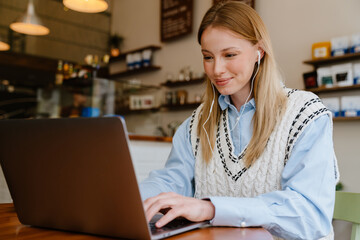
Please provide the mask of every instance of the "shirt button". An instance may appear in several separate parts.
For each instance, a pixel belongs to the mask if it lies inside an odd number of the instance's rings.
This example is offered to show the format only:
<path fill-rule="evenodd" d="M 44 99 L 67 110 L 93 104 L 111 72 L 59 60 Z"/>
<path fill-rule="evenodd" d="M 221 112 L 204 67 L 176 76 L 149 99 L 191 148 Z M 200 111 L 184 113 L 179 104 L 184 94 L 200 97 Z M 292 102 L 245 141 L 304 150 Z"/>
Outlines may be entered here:
<path fill-rule="evenodd" d="M 241 222 L 240 226 L 242 227 L 246 227 L 246 223 L 244 222 L 245 221 Z"/>

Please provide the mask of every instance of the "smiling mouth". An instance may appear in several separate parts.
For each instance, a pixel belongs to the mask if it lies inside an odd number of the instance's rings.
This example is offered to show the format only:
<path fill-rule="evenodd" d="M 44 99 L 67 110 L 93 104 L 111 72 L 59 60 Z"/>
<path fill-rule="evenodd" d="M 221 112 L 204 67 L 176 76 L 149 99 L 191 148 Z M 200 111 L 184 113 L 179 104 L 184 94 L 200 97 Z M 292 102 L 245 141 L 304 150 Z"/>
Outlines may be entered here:
<path fill-rule="evenodd" d="M 233 78 L 225 78 L 221 79 L 215 79 L 215 82 L 217 86 L 223 86 L 230 82 L 230 80 Z"/>

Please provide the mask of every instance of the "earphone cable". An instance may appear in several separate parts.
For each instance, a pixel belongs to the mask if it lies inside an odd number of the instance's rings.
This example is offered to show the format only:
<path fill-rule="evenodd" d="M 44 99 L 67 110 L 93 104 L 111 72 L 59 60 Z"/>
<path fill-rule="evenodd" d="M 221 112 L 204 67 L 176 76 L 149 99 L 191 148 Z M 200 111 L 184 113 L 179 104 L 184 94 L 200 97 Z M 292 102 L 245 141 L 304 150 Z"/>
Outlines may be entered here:
<path fill-rule="evenodd" d="M 212 83 L 210 83 L 212 87 L 213 93 L 213 97 L 210 109 L 208 116 L 206 120 L 202 126 L 203 130 L 204 130 L 207 137 L 207 140 L 210 148 L 212 152 L 213 154 L 214 152 L 214 151 L 211 145 L 209 137 L 207 132 L 205 128 L 205 125 L 208 121 L 210 117 L 210 115 L 212 111 L 214 103 L 215 97 L 215 92 L 214 87 Z"/>
<path fill-rule="evenodd" d="M 239 116 L 236 121 L 235 125 L 233 127 L 230 131 L 231 132 L 235 129 L 239 122 L 243 113 L 247 103 L 248 103 L 249 97 L 250 97 L 253 90 L 253 86 L 254 80 L 259 70 L 259 63 L 258 61 L 257 68 L 257 69 L 253 77 L 252 76 L 251 87 L 250 92 L 246 100 L 244 106 L 243 104 L 242 110 Z"/>

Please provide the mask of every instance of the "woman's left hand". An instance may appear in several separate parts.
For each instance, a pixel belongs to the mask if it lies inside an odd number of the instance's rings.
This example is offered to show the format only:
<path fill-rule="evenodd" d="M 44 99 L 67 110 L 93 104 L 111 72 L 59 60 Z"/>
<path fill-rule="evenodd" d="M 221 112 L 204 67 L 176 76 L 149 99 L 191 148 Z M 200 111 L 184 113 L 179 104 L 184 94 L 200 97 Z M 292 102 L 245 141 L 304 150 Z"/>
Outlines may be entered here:
<path fill-rule="evenodd" d="M 155 214 L 163 210 L 167 211 L 164 216 L 157 221 L 156 227 L 160 228 L 177 217 L 183 217 L 191 221 L 198 222 L 206 220 L 210 220 L 214 218 L 215 214 L 215 208 L 211 201 L 207 200 L 202 200 L 194 198 L 189 197 L 185 197 L 181 195 L 174 193 L 171 192 L 167 193 L 162 193 L 154 197 L 148 199 L 144 201 L 144 205 L 147 218 L 149 222 Z"/>

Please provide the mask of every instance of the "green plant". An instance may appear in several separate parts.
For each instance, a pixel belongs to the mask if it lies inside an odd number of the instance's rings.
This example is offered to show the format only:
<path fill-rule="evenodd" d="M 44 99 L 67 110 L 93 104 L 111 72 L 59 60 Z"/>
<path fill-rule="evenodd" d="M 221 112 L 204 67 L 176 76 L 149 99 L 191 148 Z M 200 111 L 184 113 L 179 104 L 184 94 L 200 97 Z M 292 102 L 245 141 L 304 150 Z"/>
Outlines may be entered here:
<path fill-rule="evenodd" d="M 108 43 L 110 48 L 120 48 L 121 44 L 122 45 L 124 38 L 121 36 L 117 34 L 112 34 L 114 35 L 110 35 Z"/>
<path fill-rule="evenodd" d="M 336 186 L 336 191 L 340 191 L 343 190 L 343 184 L 340 182 L 338 182 Z"/>

